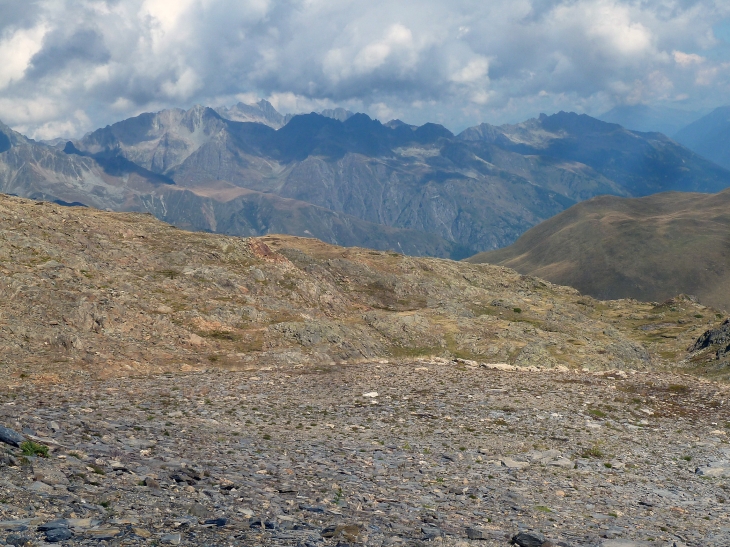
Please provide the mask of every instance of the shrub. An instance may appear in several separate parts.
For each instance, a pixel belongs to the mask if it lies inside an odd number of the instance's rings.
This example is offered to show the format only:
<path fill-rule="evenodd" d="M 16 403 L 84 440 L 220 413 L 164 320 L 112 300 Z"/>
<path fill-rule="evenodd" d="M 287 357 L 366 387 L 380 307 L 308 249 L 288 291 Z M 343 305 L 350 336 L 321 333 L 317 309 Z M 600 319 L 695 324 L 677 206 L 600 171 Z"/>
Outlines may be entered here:
<path fill-rule="evenodd" d="M 20 447 L 24 456 L 39 456 L 47 458 L 49 454 L 49 449 L 48 447 L 33 441 L 26 441 L 21 443 Z"/>

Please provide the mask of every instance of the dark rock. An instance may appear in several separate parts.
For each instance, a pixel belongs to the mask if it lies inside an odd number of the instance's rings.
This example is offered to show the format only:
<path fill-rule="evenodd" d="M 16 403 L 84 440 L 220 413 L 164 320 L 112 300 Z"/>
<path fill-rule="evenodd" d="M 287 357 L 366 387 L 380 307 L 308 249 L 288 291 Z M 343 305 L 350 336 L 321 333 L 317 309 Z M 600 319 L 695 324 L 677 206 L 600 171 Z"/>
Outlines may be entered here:
<path fill-rule="evenodd" d="M 68 521 L 65 519 L 57 519 L 47 523 L 39 525 L 37 529 L 42 532 L 62 528 L 68 528 Z"/>
<path fill-rule="evenodd" d="M 227 519 L 225 518 L 217 518 L 215 519 L 208 519 L 204 521 L 204 525 L 210 525 L 218 527 L 222 527 L 226 525 L 227 523 Z"/>
<path fill-rule="evenodd" d="M 20 546 L 24 545 L 30 541 L 29 537 L 22 536 L 18 534 L 11 534 L 4 540 L 7 545 Z"/>
<path fill-rule="evenodd" d="M 428 525 L 424 525 L 421 527 L 421 531 L 424 537 L 424 539 L 429 540 L 444 536 L 444 532 L 439 528 L 435 526 Z"/>
<path fill-rule="evenodd" d="M 271 530 L 276 529 L 277 526 L 275 522 L 271 521 L 265 521 L 260 518 L 256 517 L 251 517 L 249 520 L 249 527 L 253 529 L 267 529 Z"/>
<path fill-rule="evenodd" d="M 161 543 L 165 544 L 178 545 L 181 543 L 182 537 L 180 533 L 173 533 L 165 535 L 160 539 Z"/>
<path fill-rule="evenodd" d="M 18 447 L 25 441 L 25 437 L 19 433 L 11 429 L 7 428 L 3 426 L 0 426 L 0 442 L 13 446 Z"/>
<path fill-rule="evenodd" d="M 53 543 L 69 540 L 73 535 L 72 531 L 65 527 L 56 528 L 50 529 L 45 532 L 46 541 Z"/>
<path fill-rule="evenodd" d="M 516 545 L 520 547 L 541 547 L 546 541 L 545 536 L 539 533 L 535 532 L 520 532 L 513 537 L 511 542 Z"/>
<path fill-rule="evenodd" d="M 687 349 L 690 353 L 702 350 L 712 346 L 720 346 L 716 352 L 717 358 L 722 358 L 730 352 L 730 319 L 726 319 L 717 329 L 711 329 L 702 334 L 693 345 Z"/>
<path fill-rule="evenodd" d="M 185 483 L 192 486 L 192 485 L 196 484 L 197 481 L 193 479 L 186 474 L 180 473 L 175 473 L 169 476 L 174 481 L 178 483 Z"/>
<path fill-rule="evenodd" d="M 201 504 L 196 502 L 191 505 L 188 509 L 188 514 L 201 518 L 205 518 L 209 516 L 209 511 Z"/>
<path fill-rule="evenodd" d="M 316 506 L 311 506 L 300 504 L 299 507 L 302 511 L 303 510 L 316 513 L 324 513 L 325 511 L 326 510 L 322 507 Z"/>
<path fill-rule="evenodd" d="M 480 528 L 472 527 L 467 527 L 466 532 L 468 538 L 472 540 L 484 540 L 488 539 L 486 531 Z"/>
<path fill-rule="evenodd" d="M 148 488 L 159 489 L 160 489 L 160 485 L 158 481 L 153 478 L 149 477 L 144 478 L 144 483 Z"/>

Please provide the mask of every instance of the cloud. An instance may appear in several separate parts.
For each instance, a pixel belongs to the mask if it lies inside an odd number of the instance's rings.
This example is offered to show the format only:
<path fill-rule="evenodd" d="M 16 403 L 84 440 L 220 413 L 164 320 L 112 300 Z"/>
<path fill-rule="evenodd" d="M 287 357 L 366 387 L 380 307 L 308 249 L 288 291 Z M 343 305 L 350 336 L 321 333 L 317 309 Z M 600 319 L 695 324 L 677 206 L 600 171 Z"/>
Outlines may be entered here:
<path fill-rule="evenodd" d="M 540 112 L 564 109 L 598 114 L 616 104 L 675 102 L 694 109 L 724 104 L 730 88 L 730 49 L 722 34 L 730 17 L 730 5 L 716 0 L 522 0 L 508 2 L 461 0 L 372 0 L 366 3 L 353 0 L 39 0 L 0 3 L 0 119 L 35 136 L 71 136 L 137 113 L 175 106 L 231 103 L 242 97 L 264 97 L 284 111 L 296 112 L 340 106 L 378 116 L 397 116 L 415 124 L 434 120 L 456 130 L 481 121 L 500 122 L 521 120 Z"/>

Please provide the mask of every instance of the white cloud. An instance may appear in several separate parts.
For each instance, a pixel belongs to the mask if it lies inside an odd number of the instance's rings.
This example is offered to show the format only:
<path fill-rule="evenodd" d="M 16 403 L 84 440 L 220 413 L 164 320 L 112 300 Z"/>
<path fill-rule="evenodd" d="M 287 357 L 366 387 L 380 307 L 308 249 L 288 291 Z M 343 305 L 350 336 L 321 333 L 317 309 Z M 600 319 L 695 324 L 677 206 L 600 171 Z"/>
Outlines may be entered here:
<path fill-rule="evenodd" d="M 226 100 L 269 98 L 281 111 L 300 112 L 342 106 L 382 117 L 397 116 L 415 124 L 440 119 L 453 130 L 482 121 L 519 121 L 544 110 L 568 109 L 596 114 L 618 103 L 675 101 L 681 98 L 687 106 L 713 106 L 727 101 L 730 91 L 727 46 L 713 35 L 713 26 L 730 15 L 730 3 L 711 0 L 516 0 L 509 2 L 475 2 L 471 0 L 371 0 L 365 3 L 354 0 L 39 0 L 0 8 L 0 119 L 37 135 L 76 130 L 82 132 L 146 110 Z M 87 118 L 75 116 L 80 109 Z"/>
<path fill-rule="evenodd" d="M 42 48 L 42 40 L 47 31 L 47 27 L 43 23 L 31 29 L 17 29 L 0 42 L 0 58 L 2 62 L 0 66 L 0 90 L 4 89 L 12 82 L 21 79 L 29 65 L 31 58 Z"/>

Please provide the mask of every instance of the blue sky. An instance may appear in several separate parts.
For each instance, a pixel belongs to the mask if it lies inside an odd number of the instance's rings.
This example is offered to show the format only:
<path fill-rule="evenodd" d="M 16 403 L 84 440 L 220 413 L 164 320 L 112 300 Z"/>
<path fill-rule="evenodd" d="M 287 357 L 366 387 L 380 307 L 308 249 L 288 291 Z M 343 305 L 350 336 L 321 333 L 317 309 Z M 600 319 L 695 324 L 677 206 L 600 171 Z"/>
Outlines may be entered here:
<path fill-rule="evenodd" d="M 480 122 L 500 123 L 521 121 L 542 112 L 569 110 L 597 115 L 617 105 L 643 104 L 702 111 L 730 102 L 730 3 L 725 0 L 418 0 L 111 0 L 0 0 L 0 120 L 36 138 L 71 137 L 140 112 L 197 104 L 224 105 L 267 98 L 282 112 L 306 112 L 339 106 L 367 113 L 384 121 L 397 117 L 412 123 L 439 122 L 455 131 Z"/>

